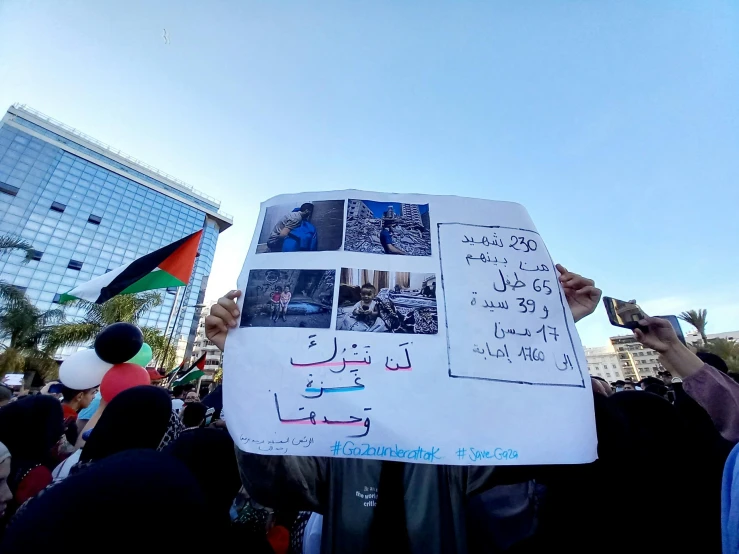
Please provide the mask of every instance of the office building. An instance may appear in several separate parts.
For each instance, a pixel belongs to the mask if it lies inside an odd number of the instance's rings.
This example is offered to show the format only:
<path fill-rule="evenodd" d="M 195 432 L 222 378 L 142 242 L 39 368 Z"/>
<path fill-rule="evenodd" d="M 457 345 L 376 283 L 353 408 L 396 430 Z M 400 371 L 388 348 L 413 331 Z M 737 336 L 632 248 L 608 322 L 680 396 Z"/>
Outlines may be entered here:
<path fill-rule="evenodd" d="M 26 264 L 22 255 L 12 254 L 0 258 L 0 278 L 24 290 L 41 311 L 56 307 L 59 295 L 82 283 L 201 229 L 205 230 L 189 286 L 163 292 L 163 305 L 149 311 L 140 321 L 140 325 L 157 327 L 163 331 L 174 329 L 174 345 L 194 340 L 202 301 L 219 234 L 232 224 L 232 218 L 220 211 L 220 203 L 183 182 L 45 115 L 24 106 L 16 105 L 8 110 L 0 124 L 0 234 L 15 234 L 32 243 L 37 255 Z M 67 317 L 82 315 L 78 308 L 66 308 Z"/>
<path fill-rule="evenodd" d="M 643 346 L 631 335 L 621 336 L 611 337 L 610 342 L 618 357 L 621 371 L 623 374 L 624 378 L 629 378 L 636 382 L 646 377 L 656 377 L 659 371 L 665 370 L 659 361 L 657 352 Z"/>
<path fill-rule="evenodd" d="M 611 383 L 625 378 L 621 368 L 621 363 L 617 354 L 611 344 L 607 346 L 601 347 L 585 348 L 585 354 L 590 375 L 602 378 Z"/>

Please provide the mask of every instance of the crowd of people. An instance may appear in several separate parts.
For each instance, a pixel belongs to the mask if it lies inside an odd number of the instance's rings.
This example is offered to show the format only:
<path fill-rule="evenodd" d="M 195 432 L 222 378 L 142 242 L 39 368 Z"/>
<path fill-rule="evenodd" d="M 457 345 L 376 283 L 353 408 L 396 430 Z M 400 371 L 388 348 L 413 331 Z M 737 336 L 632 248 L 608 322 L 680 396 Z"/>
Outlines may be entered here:
<path fill-rule="evenodd" d="M 256 455 L 236 449 L 225 424 L 220 387 L 201 400 L 193 387 L 138 386 L 123 391 L 106 404 L 93 388 L 81 391 L 66 388 L 20 399 L 0 388 L 0 553 L 10 553 L 112 548 L 145 550 L 235 548 L 246 552 L 309 553 L 466 553 L 621 552 L 633 549 L 650 552 L 721 552 L 739 552 L 739 474 L 739 385 L 728 374 L 720 357 L 692 351 L 681 343 L 667 320 L 645 317 L 634 332 L 637 340 L 658 352 L 666 372 L 659 377 L 616 385 L 592 378 L 593 401 L 598 440 L 598 460 L 589 464 L 562 466 L 445 466 L 358 459 Z M 576 322 L 592 314 L 602 294 L 593 281 L 559 267 L 560 282 Z M 206 319 L 206 336 L 223 350 L 228 329 L 239 326 L 238 291 L 232 291 L 219 300 Z M 377 499 L 373 507 L 356 502 L 357 490 L 371 490 Z"/>

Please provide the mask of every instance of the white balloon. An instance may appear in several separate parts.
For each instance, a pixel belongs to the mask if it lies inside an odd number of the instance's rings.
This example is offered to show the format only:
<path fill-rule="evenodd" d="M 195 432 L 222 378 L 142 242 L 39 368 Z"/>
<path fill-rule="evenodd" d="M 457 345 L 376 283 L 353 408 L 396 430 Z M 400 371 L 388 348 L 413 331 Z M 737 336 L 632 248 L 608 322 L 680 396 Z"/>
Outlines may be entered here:
<path fill-rule="evenodd" d="M 59 368 L 59 379 L 63 385 L 76 390 L 83 390 L 99 386 L 105 374 L 113 365 L 103 361 L 99 358 L 93 349 L 77 351 L 64 361 Z"/>

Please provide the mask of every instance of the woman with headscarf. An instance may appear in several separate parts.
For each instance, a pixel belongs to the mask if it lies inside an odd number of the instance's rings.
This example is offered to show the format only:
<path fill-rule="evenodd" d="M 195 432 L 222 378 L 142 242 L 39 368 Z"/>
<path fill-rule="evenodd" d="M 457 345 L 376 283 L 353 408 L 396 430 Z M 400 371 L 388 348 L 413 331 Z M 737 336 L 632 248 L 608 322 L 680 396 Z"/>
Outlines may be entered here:
<path fill-rule="evenodd" d="M 81 453 L 79 462 L 70 473 L 77 471 L 81 468 L 124 450 L 137 449 L 161 450 L 167 444 L 178 437 L 182 427 L 179 418 L 172 410 L 170 397 L 164 389 L 145 385 L 125 390 L 117 395 L 105 408 L 97 424 L 93 429 Z"/>
<path fill-rule="evenodd" d="M 52 480 L 51 471 L 59 461 L 59 449 L 64 440 L 64 421 L 62 407 L 58 400 L 50 396 L 33 396 L 21 399 L 0 409 L 0 442 L 4 443 L 12 456 L 8 483 L 14 498 L 14 504 L 18 506 L 44 489 Z"/>
<path fill-rule="evenodd" d="M 161 530 L 162 522 L 171 521 L 174 514 L 184 514 L 201 517 L 206 515 L 207 506 L 197 481 L 180 461 L 153 450 L 129 450 L 106 458 L 85 471 L 70 477 L 48 489 L 23 507 L 8 527 L 0 549 L 3 554 L 59 552 L 77 552 L 90 548 L 101 551 L 140 552 L 166 552 L 173 549 L 172 534 Z M 221 543 L 223 527 L 216 522 L 209 522 L 207 531 L 188 532 L 186 551 L 203 552 L 216 541 L 215 547 L 224 548 L 229 545 Z M 172 526 L 164 524 L 171 532 Z"/>

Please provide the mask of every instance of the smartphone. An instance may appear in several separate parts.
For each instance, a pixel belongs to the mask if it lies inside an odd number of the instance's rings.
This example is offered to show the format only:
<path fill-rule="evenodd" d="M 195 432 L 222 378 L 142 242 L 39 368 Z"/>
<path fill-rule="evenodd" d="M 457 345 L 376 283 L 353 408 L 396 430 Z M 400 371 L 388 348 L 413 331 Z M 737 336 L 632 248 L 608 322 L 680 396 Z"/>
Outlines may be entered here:
<path fill-rule="evenodd" d="M 207 426 L 211 424 L 213 416 L 215 409 L 211 407 L 207 409 L 206 413 L 205 422 L 205 426 Z"/>
<path fill-rule="evenodd" d="M 647 316 L 640 307 L 636 304 L 604 296 L 603 299 L 604 305 L 610 321 L 612 325 L 621 327 L 633 330 L 638 328 L 645 332 L 647 331 L 647 328 L 639 325 L 638 322 Z"/>
<path fill-rule="evenodd" d="M 663 319 L 665 319 L 670 322 L 675 331 L 678 338 L 683 344 L 687 346 L 685 338 L 677 317 L 673 315 L 667 315 L 663 316 L 654 316 Z"/>

